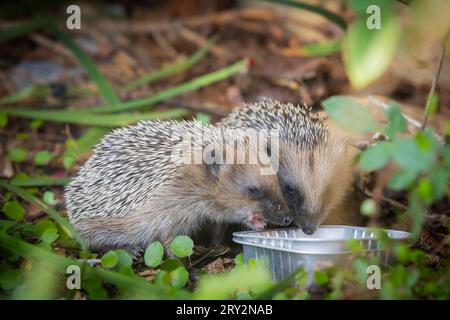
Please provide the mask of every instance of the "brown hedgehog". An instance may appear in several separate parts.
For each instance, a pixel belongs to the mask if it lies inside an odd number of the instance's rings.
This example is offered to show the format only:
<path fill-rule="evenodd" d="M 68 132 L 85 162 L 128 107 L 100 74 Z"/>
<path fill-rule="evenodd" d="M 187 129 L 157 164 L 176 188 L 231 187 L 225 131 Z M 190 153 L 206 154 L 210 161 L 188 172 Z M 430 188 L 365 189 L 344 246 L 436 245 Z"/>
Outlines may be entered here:
<path fill-rule="evenodd" d="M 271 100 L 246 105 L 242 108 L 236 110 L 231 113 L 219 123 L 219 127 L 244 128 L 251 128 L 269 131 L 278 130 L 280 143 L 279 149 L 280 167 L 278 173 L 278 178 L 280 186 L 295 223 L 300 226 L 305 233 L 312 234 L 328 215 L 331 209 L 341 202 L 350 184 L 352 175 L 346 140 L 343 136 L 327 127 L 319 116 L 312 113 L 310 109 L 299 105 L 285 104 Z"/>
<path fill-rule="evenodd" d="M 174 235 L 191 234 L 207 221 L 241 223 L 252 229 L 262 229 L 269 222 L 279 225 L 288 225 L 292 221 L 280 190 L 276 174 L 262 174 L 262 169 L 268 167 L 259 163 L 224 163 L 206 161 L 204 155 L 207 148 L 211 157 L 218 151 L 229 150 L 246 153 L 254 152 L 254 148 L 243 130 L 224 130 L 211 125 L 203 125 L 194 121 L 148 121 L 116 130 L 106 136 L 96 147 L 92 156 L 81 168 L 78 174 L 65 190 L 65 199 L 69 218 L 92 250 L 101 251 L 117 248 L 125 248 L 136 254 L 154 240 L 159 240 L 167 247 Z M 200 162 L 192 163 L 192 159 L 199 155 Z"/>

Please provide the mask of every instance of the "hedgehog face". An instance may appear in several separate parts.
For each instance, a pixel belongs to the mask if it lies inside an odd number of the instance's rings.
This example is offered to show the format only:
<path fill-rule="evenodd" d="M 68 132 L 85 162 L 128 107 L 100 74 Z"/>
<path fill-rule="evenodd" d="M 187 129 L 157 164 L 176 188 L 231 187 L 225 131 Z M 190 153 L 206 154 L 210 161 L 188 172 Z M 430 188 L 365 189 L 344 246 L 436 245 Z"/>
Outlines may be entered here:
<path fill-rule="evenodd" d="M 327 140 L 312 150 L 303 150 L 289 144 L 284 143 L 280 147 L 281 156 L 278 177 L 281 189 L 294 222 L 307 234 L 313 234 L 317 228 L 328 215 L 332 208 L 336 206 L 343 198 L 350 182 L 351 174 L 350 163 L 346 154 L 346 146 L 344 140 L 336 136 L 330 136 Z"/>
<path fill-rule="evenodd" d="M 221 167 L 217 175 L 217 179 L 214 194 L 215 200 L 230 216 L 226 217 L 235 222 L 244 224 L 251 229 L 260 230 L 264 228 L 268 223 L 284 226 L 291 224 L 292 220 L 288 212 L 287 206 L 281 193 L 276 175 L 261 175 L 260 166 L 256 165 L 227 165 Z"/>

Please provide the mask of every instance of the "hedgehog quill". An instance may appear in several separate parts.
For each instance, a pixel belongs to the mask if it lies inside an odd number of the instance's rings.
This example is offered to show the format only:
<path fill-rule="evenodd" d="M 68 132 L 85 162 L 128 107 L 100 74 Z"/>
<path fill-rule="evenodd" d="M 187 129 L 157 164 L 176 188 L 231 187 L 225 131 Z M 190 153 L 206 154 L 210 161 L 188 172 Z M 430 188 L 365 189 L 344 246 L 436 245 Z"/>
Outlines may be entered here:
<path fill-rule="evenodd" d="M 195 156 L 211 146 L 208 152 L 212 155 L 232 149 L 237 154 L 256 152 L 250 138 L 241 130 L 227 130 L 193 121 L 144 121 L 128 127 L 117 129 L 104 137 L 94 150 L 93 154 L 81 168 L 78 174 L 65 189 L 65 200 L 69 218 L 93 251 L 104 251 L 117 248 L 124 248 L 136 255 L 152 241 L 159 239 L 167 249 L 171 240 L 178 235 L 190 235 L 208 221 L 238 223 L 257 230 L 264 228 L 268 222 L 281 226 L 290 224 L 292 220 L 280 188 L 275 170 L 273 174 L 263 174 L 263 169 L 272 164 L 252 163 L 222 163 L 206 161 L 202 155 L 200 163 L 192 163 L 184 161 L 174 161 L 174 154 L 183 153 L 188 146 L 192 152 L 190 156 Z M 201 136 L 202 140 L 188 138 L 189 146 L 184 143 L 186 136 Z"/>
<path fill-rule="evenodd" d="M 327 127 L 321 118 L 306 107 L 289 103 L 285 104 L 274 100 L 267 100 L 246 105 L 233 111 L 217 125 L 222 127 L 239 128 L 251 128 L 270 131 L 278 130 L 280 137 L 280 168 L 278 172 L 278 180 L 291 214 L 296 224 L 300 226 L 306 234 L 313 234 L 319 225 L 326 219 L 332 208 L 341 202 L 349 187 L 352 175 L 346 140 L 343 136 Z"/>

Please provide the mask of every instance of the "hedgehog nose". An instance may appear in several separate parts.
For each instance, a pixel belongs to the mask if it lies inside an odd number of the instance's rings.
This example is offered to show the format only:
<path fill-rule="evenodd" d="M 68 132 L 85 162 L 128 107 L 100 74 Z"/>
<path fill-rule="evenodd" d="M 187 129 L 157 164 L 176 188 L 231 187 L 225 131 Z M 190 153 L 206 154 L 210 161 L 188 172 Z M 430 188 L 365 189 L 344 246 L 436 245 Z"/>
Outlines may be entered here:
<path fill-rule="evenodd" d="M 306 227 L 302 227 L 302 230 L 305 234 L 310 235 L 314 234 L 314 232 L 315 232 L 317 228 L 314 226 L 304 226 Z"/>
<path fill-rule="evenodd" d="M 288 216 L 287 216 L 283 218 L 282 221 L 283 225 L 287 226 L 291 224 L 292 222 L 292 218 Z"/>

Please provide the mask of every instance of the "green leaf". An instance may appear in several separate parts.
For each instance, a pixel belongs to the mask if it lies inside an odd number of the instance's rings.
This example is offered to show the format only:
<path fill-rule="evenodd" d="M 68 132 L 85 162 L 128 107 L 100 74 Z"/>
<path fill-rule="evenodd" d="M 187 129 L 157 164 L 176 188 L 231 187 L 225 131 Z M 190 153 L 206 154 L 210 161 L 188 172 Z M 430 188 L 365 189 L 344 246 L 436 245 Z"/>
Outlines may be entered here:
<path fill-rule="evenodd" d="M 21 273 L 22 275 L 22 270 L 18 269 L 13 269 L 9 270 L 6 270 L 0 273 L 0 287 L 4 290 L 12 290 L 18 287 L 20 283 Z"/>
<path fill-rule="evenodd" d="M 179 267 L 184 267 L 184 265 L 180 260 L 176 259 L 167 259 L 159 266 L 160 270 L 164 270 L 165 271 L 170 272 L 178 268 Z"/>
<path fill-rule="evenodd" d="M 204 113 L 198 113 L 196 117 L 196 121 L 201 122 L 199 123 L 206 124 L 211 123 L 211 118 L 208 114 Z"/>
<path fill-rule="evenodd" d="M 115 267 L 121 270 L 128 267 L 131 267 L 133 262 L 133 258 L 130 253 L 123 249 L 118 249 L 114 251 L 118 254 L 119 258 L 119 260 L 117 266 Z"/>
<path fill-rule="evenodd" d="M 161 264 L 162 259 L 164 254 L 164 249 L 162 245 L 159 241 L 155 241 L 152 243 L 146 248 L 144 256 L 144 261 L 147 266 L 152 267 L 156 267 Z"/>
<path fill-rule="evenodd" d="M 53 192 L 51 191 L 45 191 L 43 195 L 43 199 L 46 204 L 50 205 L 54 206 L 53 205 L 57 204 L 57 201 L 55 200 L 55 196 Z"/>
<path fill-rule="evenodd" d="M 324 285 L 328 283 L 329 282 L 329 278 L 327 272 L 323 271 L 315 271 L 314 274 L 314 279 L 316 284 L 319 285 Z"/>
<path fill-rule="evenodd" d="M 178 118 L 187 115 L 190 111 L 183 109 L 178 109 L 139 113 L 101 114 L 97 115 L 87 111 L 67 110 L 46 110 L 18 108 L 4 108 L 3 111 L 10 115 L 33 119 L 40 119 L 50 121 L 69 123 L 83 125 L 89 125 L 109 127 L 125 126 L 142 120 L 159 120 Z"/>
<path fill-rule="evenodd" d="M 349 131 L 365 133 L 375 131 L 375 123 L 371 114 L 368 110 L 355 99 L 347 96 L 333 96 L 322 102 L 322 104 L 327 114 L 333 121 L 337 125 Z"/>
<path fill-rule="evenodd" d="M 17 92 L 15 92 L 7 96 L 0 99 L 0 104 L 10 104 L 33 98 L 35 99 L 38 98 L 46 97 L 51 95 L 51 90 L 49 85 L 43 84 L 33 84 Z"/>
<path fill-rule="evenodd" d="M 363 88 L 380 77 L 388 68 L 393 58 L 396 51 L 400 34 L 400 28 L 395 15 L 389 8 L 383 8 L 382 14 L 380 14 L 381 22 L 381 29 L 369 29 L 366 24 L 367 17 L 358 17 L 349 27 L 343 43 L 343 54 L 347 74 L 352 85 L 356 88 Z"/>
<path fill-rule="evenodd" d="M 42 242 L 49 244 L 51 244 L 59 238 L 59 234 L 56 228 L 47 228 L 42 234 L 40 238 Z"/>
<path fill-rule="evenodd" d="M 431 147 L 427 150 L 422 147 L 419 147 L 418 141 L 411 139 L 402 139 L 398 138 L 394 143 L 393 150 L 393 158 L 398 165 L 403 169 L 417 172 L 429 169 L 434 163 L 435 161 L 435 154 Z"/>
<path fill-rule="evenodd" d="M 436 111 L 439 104 L 439 95 L 434 92 L 430 92 L 429 97 L 428 95 L 427 100 L 425 110 L 426 115 L 431 116 L 429 115 L 433 115 Z"/>
<path fill-rule="evenodd" d="M 391 140 L 395 138 L 396 134 L 399 132 L 404 132 L 406 129 L 406 125 L 407 125 L 406 121 L 401 112 L 400 108 L 396 105 L 390 105 L 388 109 L 386 111 L 386 115 L 389 119 L 389 123 L 384 130 L 386 134 Z"/>
<path fill-rule="evenodd" d="M 53 157 L 52 153 L 48 152 L 50 151 L 43 150 L 45 151 L 40 151 L 37 153 L 36 154 L 34 158 L 34 161 L 36 165 L 45 165 L 49 163 Z"/>
<path fill-rule="evenodd" d="M 383 167 L 388 163 L 392 156 L 392 144 L 388 142 L 381 142 L 376 145 L 370 147 L 366 150 L 362 152 L 359 163 L 361 168 L 366 171 L 374 171 L 379 169 Z"/>
<path fill-rule="evenodd" d="M 371 216 L 375 215 L 378 211 L 378 206 L 376 202 L 372 199 L 365 199 L 361 205 L 361 213 L 366 216 Z"/>
<path fill-rule="evenodd" d="M 52 220 L 48 219 L 45 219 L 40 221 L 35 225 L 35 229 L 38 236 L 41 237 L 45 231 L 49 229 L 53 229 L 57 230 L 57 226 L 56 225 Z"/>
<path fill-rule="evenodd" d="M 188 69 L 194 65 L 202 59 L 209 51 L 217 41 L 219 37 L 217 35 L 208 40 L 204 47 L 201 48 L 192 55 L 183 61 L 178 63 L 172 64 L 160 70 L 155 71 L 145 75 L 134 81 L 126 85 L 123 89 L 125 92 L 155 81 L 161 79 Z"/>
<path fill-rule="evenodd" d="M 187 283 L 189 278 L 189 274 L 187 270 L 183 267 L 178 267 L 178 268 L 170 272 L 170 276 L 171 280 L 170 283 L 172 287 L 180 289 L 184 287 Z"/>
<path fill-rule="evenodd" d="M 102 256 L 101 261 L 101 265 L 105 268 L 112 268 L 117 265 L 117 264 L 119 261 L 119 256 L 116 252 L 111 250 Z"/>
<path fill-rule="evenodd" d="M 16 176 L 10 181 L 12 185 L 20 187 L 35 187 L 58 186 L 63 186 L 68 184 L 71 180 L 71 178 L 67 177 L 58 178 L 45 176 L 37 177 L 28 177 Z"/>
<path fill-rule="evenodd" d="M 4 180 L 0 180 L 0 187 L 4 188 L 16 194 L 23 199 L 31 203 L 42 210 L 46 212 L 64 231 L 71 238 L 75 239 L 80 245 L 82 249 L 85 249 L 85 244 L 83 240 L 79 234 L 68 221 L 68 220 L 64 218 L 55 210 L 51 208 L 42 201 L 23 189 L 8 183 Z"/>
<path fill-rule="evenodd" d="M 25 210 L 19 202 L 15 201 L 10 201 L 5 203 L 2 209 L 2 210 L 6 215 L 9 219 L 16 221 L 22 221 L 24 218 L 25 214 Z"/>
<path fill-rule="evenodd" d="M 171 243 L 170 248 L 173 254 L 174 254 L 178 257 L 186 257 L 192 255 L 193 251 L 194 244 L 192 240 L 192 239 L 187 236 L 178 236 L 174 238 L 174 239 Z"/>
<path fill-rule="evenodd" d="M 27 153 L 27 152 L 25 149 L 21 148 L 14 148 L 8 150 L 8 155 L 9 159 L 13 162 L 18 162 L 16 163 L 22 162 L 26 159 Z"/>
<path fill-rule="evenodd" d="M 243 265 L 245 264 L 244 257 L 243 253 L 239 253 L 235 258 L 234 262 L 236 266 Z"/>
<path fill-rule="evenodd" d="M 414 170 L 398 170 L 393 174 L 389 180 L 388 184 L 389 188 L 393 189 L 394 190 L 403 190 L 408 188 L 412 185 L 415 180 L 417 176 L 417 172 Z"/>
<path fill-rule="evenodd" d="M 8 122 L 8 118 L 6 113 L 2 111 L 0 111 L 0 128 L 2 128 L 6 126 Z"/>
<path fill-rule="evenodd" d="M 325 56 L 336 53 L 340 51 L 342 45 L 342 41 L 340 40 L 334 40 L 336 41 L 332 41 L 321 43 L 315 43 L 304 45 L 299 48 L 300 53 L 305 56 Z"/>
<path fill-rule="evenodd" d="M 12 27 L 8 29 L 4 30 L 0 33 L 0 43 L 2 43 L 13 39 L 30 33 L 35 31 L 45 26 L 46 26 L 47 22 L 43 19 L 39 18 L 35 18 L 37 19 L 28 20 L 22 23 L 16 27 Z"/>

